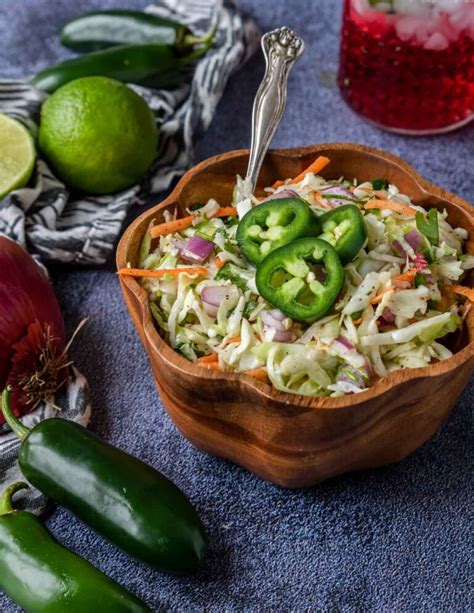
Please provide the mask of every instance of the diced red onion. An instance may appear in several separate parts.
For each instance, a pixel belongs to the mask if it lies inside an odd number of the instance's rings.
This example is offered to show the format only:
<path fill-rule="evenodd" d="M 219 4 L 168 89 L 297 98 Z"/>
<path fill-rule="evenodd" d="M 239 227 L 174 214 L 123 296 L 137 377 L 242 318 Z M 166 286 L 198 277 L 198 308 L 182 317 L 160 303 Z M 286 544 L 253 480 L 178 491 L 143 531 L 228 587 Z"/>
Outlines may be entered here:
<path fill-rule="evenodd" d="M 271 309 L 271 310 L 267 312 L 275 319 L 279 321 L 283 321 L 287 317 L 283 312 L 278 309 Z"/>
<path fill-rule="evenodd" d="M 266 202 L 273 200 L 291 198 L 297 198 L 299 197 L 297 193 L 293 190 L 289 189 L 285 189 L 271 195 L 261 201 L 260 204 Z"/>
<path fill-rule="evenodd" d="M 262 314 L 262 319 L 263 323 L 269 327 L 274 328 L 281 331 L 286 331 L 287 328 L 283 325 L 283 322 L 286 317 L 286 315 L 277 309 L 273 309 L 268 311 L 264 311 Z"/>
<path fill-rule="evenodd" d="M 266 341 L 285 342 L 291 342 L 296 339 L 296 335 L 290 326 L 288 329 L 283 323 L 285 319 L 287 319 L 286 315 L 278 309 L 274 309 L 267 311 L 262 312 L 262 319 L 264 326 L 264 337 Z"/>
<path fill-rule="evenodd" d="M 225 287 L 216 285 L 214 286 L 205 286 L 201 292 L 201 299 L 205 302 L 214 306 L 219 306 L 222 301 L 229 293 L 229 289 Z"/>
<path fill-rule="evenodd" d="M 406 258 L 408 254 L 407 253 L 401 243 L 397 240 L 393 240 L 392 242 L 392 246 L 397 250 L 402 257 Z"/>
<path fill-rule="evenodd" d="M 194 236 L 189 238 L 181 249 L 179 249 L 181 258 L 182 259 L 188 262 L 198 263 L 202 263 L 207 259 L 214 249 L 215 245 L 213 242 L 198 236 Z"/>
<path fill-rule="evenodd" d="M 388 323 L 394 323 L 396 318 L 395 314 L 393 312 L 390 308 L 386 307 L 385 307 L 382 313 L 382 318 Z"/>
<path fill-rule="evenodd" d="M 275 328 L 270 326 L 264 325 L 263 331 L 264 333 L 264 340 L 270 342 L 270 341 L 277 342 L 291 342 L 295 340 L 296 336 L 295 332 L 291 329 L 285 330 L 279 330 Z"/>
<path fill-rule="evenodd" d="M 324 198 L 328 203 L 336 206 L 341 205 L 348 204 L 346 198 L 350 198 L 351 200 L 356 201 L 353 193 L 346 188 L 340 185 L 331 186 L 325 187 L 319 190 L 319 194 L 334 194 L 336 197 L 332 198 Z M 344 198 L 336 198 L 338 196 L 344 196 Z"/>
<path fill-rule="evenodd" d="M 218 308 L 222 301 L 227 296 L 229 291 L 228 288 L 220 286 L 206 286 L 201 292 L 201 297 L 203 304 L 206 313 L 212 317 L 217 317 Z"/>
<path fill-rule="evenodd" d="M 420 233 L 415 230 L 410 231 L 404 235 L 404 238 L 411 248 L 416 252 L 421 242 L 421 237 Z"/>
<path fill-rule="evenodd" d="M 203 301 L 203 307 L 206 313 L 211 317 L 216 317 L 218 312 L 218 307 L 210 304 Z"/>
<path fill-rule="evenodd" d="M 353 350 L 355 347 L 344 337 L 339 337 L 333 340 L 334 343 L 337 343 L 341 345 L 346 349 L 349 350 Z"/>

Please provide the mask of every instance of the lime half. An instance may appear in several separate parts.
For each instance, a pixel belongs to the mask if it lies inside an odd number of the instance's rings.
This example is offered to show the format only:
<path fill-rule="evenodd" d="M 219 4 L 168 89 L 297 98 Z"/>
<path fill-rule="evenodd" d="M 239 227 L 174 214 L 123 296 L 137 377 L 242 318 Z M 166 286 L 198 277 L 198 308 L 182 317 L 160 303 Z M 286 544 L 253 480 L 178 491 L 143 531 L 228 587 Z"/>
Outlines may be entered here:
<path fill-rule="evenodd" d="M 33 140 L 26 128 L 19 122 L 8 116 L 0 113 L 0 198 L 2 198 L 15 189 L 20 188 L 26 185 L 33 171 L 36 153 Z"/>

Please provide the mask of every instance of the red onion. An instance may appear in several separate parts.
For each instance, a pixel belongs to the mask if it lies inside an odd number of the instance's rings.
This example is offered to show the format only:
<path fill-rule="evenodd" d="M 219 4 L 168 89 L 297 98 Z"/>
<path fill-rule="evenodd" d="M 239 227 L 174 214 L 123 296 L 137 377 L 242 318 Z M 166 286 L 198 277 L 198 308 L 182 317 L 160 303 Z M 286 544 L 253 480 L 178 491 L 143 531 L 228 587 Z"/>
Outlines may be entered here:
<path fill-rule="evenodd" d="M 338 343 L 344 347 L 345 349 L 352 350 L 355 348 L 345 337 L 339 337 L 333 340 L 334 343 Z"/>
<path fill-rule="evenodd" d="M 337 196 L 333 198 L 324 198 L 328 203 L 333 206 L 337 206 L 341 205 L 348 204 L 346 198 L 350 198 L 354 203 L 356 200 L 353 193 L 346 188 L 340 185 L 335 185 L 322 188 L 319 192 L 321 194 L 332 195 Z M 336 198 L 338 196 L 343 196 L 343 198 Z"/>
<path fill-rule="evenodd" d="M 225 287 L 221 286 L 207 286 L 202 289 L 200 296 L 203 302 L 204 307 L 207 313 L 212 317 L 218 316 L 217 315 L 218 308 L 224 298 L 226 298 L 229 294 L 229 289 Z"/>
<path fill-rule="evenodd" d="M 20 245 L 5 237 L 0 237 L 0 389 L 4 389 L 8 384 L 12 386 L 11 402 L 15 414 L 19 415 L 31 411 L 41 403 L 49 399 L 67 379 L 67 357 L 65 351 L 64 323 L 54 291 L 45 273 L 30 255 Z M 4 419 L 0 414 L 0 423 L 4 423 Z"/>
<path fill-rule="evenodd" d="M 281 331 L 286 331 L 287 328 L 283 325 L 283 321 L 286 317 L 284 313 L 276 309 L 268 311 L 264 311 L 262 314 L 262 320 L 265 325 L 271 328 Z"/>
<path fill-rule="evenodd" d="M 415 230 L 410 231 L 404 235 L 404 238 L 411 248 L 416 252 L 421 242 L 421 237 L 420 233 Z"/>
<path fill-rule="evenodd" d="M 295 333 L 292 329 L 284 330 L 278 330 L 275 328 L 267 326 L 264 326 L 264 341 L 281 342 L 293 342 L 297 337 Z"/>
<path fill-rule="evenodd" d="M 397 250 L 402 257 L 406 258 L 408 254 L 407 253 L 404 248 L 398 240 L 393 240 L 392 242 L 392 246 Z"/>
<path fill-rule="evenodd" d="M 382 317 L 386 322 L 391 324 L 395 322 L 396 317 L 392 310 L 390 308 L 386 307 L 385 307 L 382 313 Z"/>
<path fill-rule="evenodd" d="M 264 311 L 262 314 L 262 320 L 264 324 L 264 340 L 278 342 L 293 342 L 297 337 L 294 331 L 291 327 L 287 328 L 282 322 L 287 319 L 286 315 L 278 309 L 273 309 L 268 311 Z"/>
<path fill-rule="evenodd" d="M 299 196 L 294 190 L 288 189 L 284 189 L 286 190 L 281 190 L 280 192 L 272 194 L 266 198 L 261 201 L 260 204 L 266 202 L 273 200 L 291 198 L 299 198 Z"/>
<path fill-rule="evenodd" d="M 187 240 L 185 244 L 180 248 L 178 247 L 181 259 L 187 262 L 202 264 L 207 259 L 214 249 L 215 245 L 213 242 L 198 236 L 193 236 Z"/>

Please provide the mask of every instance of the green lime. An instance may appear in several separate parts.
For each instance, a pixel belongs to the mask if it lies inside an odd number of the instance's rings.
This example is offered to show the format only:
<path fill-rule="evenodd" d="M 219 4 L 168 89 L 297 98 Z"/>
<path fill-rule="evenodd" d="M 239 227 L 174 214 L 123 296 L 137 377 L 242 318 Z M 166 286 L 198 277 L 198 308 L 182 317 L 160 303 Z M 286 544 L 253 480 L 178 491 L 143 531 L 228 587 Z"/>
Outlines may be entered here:
<path fill-rule="evenodd" d="M 28 131 L 23 125 L 14 119 L 6 115 L 0 113 L 0 198 L 2 198 L 15 189 L 20 188 L 26 185 L 33 171 L 36 153 L 33 140 Z"/>
<path fill-rule="evenodd" d="M 129 187 L 141 179 L 156 156 L 158 133 L 153 115 L 143 98 L 126 85 L 112 79 L 97 76 L 81 78 L 71 82 L 58 89 L 43 105 L 39 133 L 39 145 L 56 173 L 68 186 L 91 193 L 101 194 L 114 192 Z"/>

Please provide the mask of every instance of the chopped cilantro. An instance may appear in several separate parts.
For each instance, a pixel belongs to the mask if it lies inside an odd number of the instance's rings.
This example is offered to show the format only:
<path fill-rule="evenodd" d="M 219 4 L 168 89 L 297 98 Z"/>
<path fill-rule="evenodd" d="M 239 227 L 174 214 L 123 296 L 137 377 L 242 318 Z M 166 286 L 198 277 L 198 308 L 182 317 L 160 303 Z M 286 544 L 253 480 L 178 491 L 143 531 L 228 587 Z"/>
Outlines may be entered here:
<path fill-rule="evenodd" d="M 387 179 L 383 178 L 377 178 L 372 181 L 372 188 L 375 190 L 382 190 L 387 188 L 388 187 L 388 183 Z"/>
<path fill-rule="evenodd" d="M 439 236 L 438 215 L 436 209 L 430 209 L 428 212 L 426 217 L 420 212 L 416 212 L 416 225 L 418 230 L 425 236 L 429 243 L 435 246 L 439 245 Z"/>

